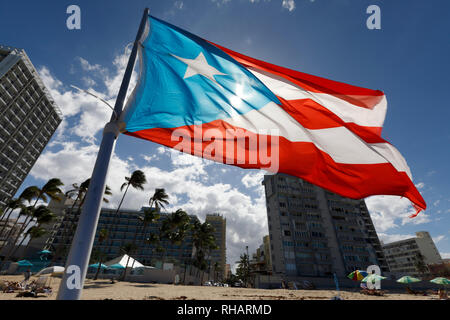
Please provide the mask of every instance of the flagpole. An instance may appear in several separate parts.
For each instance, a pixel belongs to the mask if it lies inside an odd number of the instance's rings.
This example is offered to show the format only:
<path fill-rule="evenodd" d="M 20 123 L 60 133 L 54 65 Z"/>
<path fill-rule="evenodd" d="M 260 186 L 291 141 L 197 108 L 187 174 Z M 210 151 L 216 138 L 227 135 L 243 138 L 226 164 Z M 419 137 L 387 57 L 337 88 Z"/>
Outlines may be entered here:
<path fill-rule="evenodd" d="M 76 300 L 80 299 L 87 271 L 89 261 L 94 241 L 106 184 L 106 180 L 110 161 L 115 147 L 116 140 L 120 132 L 119 118 L 122 111 L 132 73 L 135 65 L 139 43 L 144 32 L 150 9 L 146 8 L 142 18 L 137 36 L 132 49 L 122 82 L 116 101 L 114 109 L 110 122 L 105 125 L 102 139 L 86 197 L 86 199 L 71 246 L 67 261 L 65 271 L 58 292 L 57 300 Z"/>

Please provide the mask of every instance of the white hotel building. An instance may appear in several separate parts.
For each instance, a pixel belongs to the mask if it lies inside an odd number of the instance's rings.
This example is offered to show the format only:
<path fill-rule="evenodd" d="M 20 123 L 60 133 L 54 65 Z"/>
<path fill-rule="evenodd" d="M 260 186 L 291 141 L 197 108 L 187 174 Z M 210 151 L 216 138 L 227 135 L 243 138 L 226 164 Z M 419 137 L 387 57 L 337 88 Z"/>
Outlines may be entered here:
<path fill-rule="evenodd" d="M 0 45 L 0 207 L 4 206 L 15 194 L 62 120 L 62 114 L 46 89 L 33 65 L 24 50 Z"/>

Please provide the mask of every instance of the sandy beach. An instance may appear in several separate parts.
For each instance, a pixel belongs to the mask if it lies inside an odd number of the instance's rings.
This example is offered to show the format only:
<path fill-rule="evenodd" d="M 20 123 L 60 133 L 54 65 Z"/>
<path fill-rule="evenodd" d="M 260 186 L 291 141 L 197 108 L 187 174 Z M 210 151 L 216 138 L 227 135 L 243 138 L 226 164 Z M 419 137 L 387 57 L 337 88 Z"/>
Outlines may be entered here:
<path fill-rule="evenodd" d="M 87 279 L 84 288 L 82 298 L 84 300 L 102 300 L 106 299 L 121 300 L 329 300 L 338 293 L 334 290 L 297 290 L 275 289 L 269 290 L 261 289 L 191 286 L 145 283 L 117 282 L 113 284 L 108 280 L 93 280 Z M 371 296 L 362 294 L 355 290 L 340 290 L 340 296 L 345 300 L 437 300 L 437 295 L 421 296 L 416 296 L 404 293 L 396 293 L 387 291 L 386 296 Z M 60 278 L 53 278 L 48 282 L 53 289 L 53 293 L 49 296 L 41 295 L 37 298 L 20 298 L 16 297 L 16 293 L 0 293 L 0 300 L 55 300 L 60 281 Z M 22 281 L 24 276 L 0 276 L 0 280 L 11 281 Z"/>

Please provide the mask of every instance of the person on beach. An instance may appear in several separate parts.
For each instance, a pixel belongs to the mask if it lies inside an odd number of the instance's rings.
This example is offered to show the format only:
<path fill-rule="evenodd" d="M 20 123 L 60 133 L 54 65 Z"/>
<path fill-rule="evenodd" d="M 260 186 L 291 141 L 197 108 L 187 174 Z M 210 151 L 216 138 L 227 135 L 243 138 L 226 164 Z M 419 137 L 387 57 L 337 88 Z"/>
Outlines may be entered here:
<path fill-rule="evenodd" d="M 22 287 L 24 287 L 25 288 L 29 279 L 31 278 L 31 273 L 30 269 L 27 269 L 24 274 L 24 279 L 21 283 Z"/>
<path fill-rule="evenodd" d="M 442 289 L 439 289 L 438 293 L 439 297 L 439 300 L 448 300 L 449 298 L 447 294 L 446 290 Z"/>

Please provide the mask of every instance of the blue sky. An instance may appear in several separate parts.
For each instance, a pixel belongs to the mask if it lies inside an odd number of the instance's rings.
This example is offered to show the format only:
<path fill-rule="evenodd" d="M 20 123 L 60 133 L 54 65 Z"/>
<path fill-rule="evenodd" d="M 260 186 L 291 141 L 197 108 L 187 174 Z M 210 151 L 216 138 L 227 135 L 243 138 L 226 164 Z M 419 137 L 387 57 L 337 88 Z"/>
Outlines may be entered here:
<path fill-rule="evenodd" d="M 415 219 L 406 218 L 411 210 L 408 200 L 395 197 L 370 197 L 367 202 L 380 237 L 387 241 L 405 238 L 421 230 L 429 230 L 443 256 L 450 258 L 450 172 L 448 163 L 450 156 L 450 138 L 448 101 L 450 65 L 449 59 L 450 3 L 444 0 L 425 1 L 411 0 L 386 1 L 346 0 L 259 0 L 57 1 L 4 1 L 0 7 L 0 30 L 1 44 L 24 48 L 65 115 L 65 119 L 22 187 L 41 183 L 54 176 L 60 176 L 67 185 L 84 180 L 91 173 L 102 126 L 110 115 L 109 110 L 90 97 L 72 90 L 68 85 L 73 84 L 96 93 L 113 103 L 119 87 L 127 57 L 125 47 L 134 40 L 143 9 L 149 6 L 151 14 L 216 43 L 250 56 L 300 71 L 385 92 L 389 103 L 383 136 L 399 149 L 408 162 L 416 184 L 427 202 L 428 210 Z M 145 192 L 132 192 L 124 205 L 134 209 L 144 204 L 155 187 L 165 187 L 170 195 L 174 208 L 181 207 L 203 218 L 206 213 L 220 212 L 228 219 L 228 262 L 233 264 L 248 243 L 253 251 L 268 231 L 260 172 L 244 170 L 186 156 L 172 156 L 169 150 L 153 143 L 122 136 L 118 142 L 108 181 L 115 191 L 112 204 L 116 204 L 120 196 L 119 188 L 125 176 L 139 167 L 145 171 L 149 181 Z M 66 26 L 66 7 L 76 3 L 81 9 L 81 30 L 68 30 Z M 366 26 L 366 7 L 376 3 L 381 9 L 381 30 L 369 30 Z"/>

